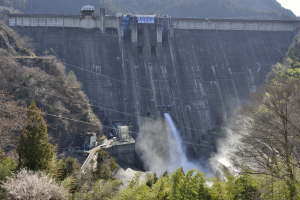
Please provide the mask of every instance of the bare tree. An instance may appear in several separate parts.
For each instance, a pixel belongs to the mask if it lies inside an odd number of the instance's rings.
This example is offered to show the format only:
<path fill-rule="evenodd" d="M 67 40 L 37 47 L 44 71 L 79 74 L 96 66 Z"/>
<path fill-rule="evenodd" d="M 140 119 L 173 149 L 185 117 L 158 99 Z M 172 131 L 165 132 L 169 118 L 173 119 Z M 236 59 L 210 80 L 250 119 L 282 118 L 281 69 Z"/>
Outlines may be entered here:
<path fill-rule="evenodd" d="M 22 169 L 21 171 L 17 173 L 14 177 L 9 179 L 7 182 L 3 183 L 3 187 L 9 192 L 11 199 L 34 200 L 64 199 L 68 199 L 68 194 L 67 190 L 59 184 L 52 178 L 51 178 L 42 172 L 27 171 L 26 169 Z"/>
<path fill-rule="evenodd" d="M 287 80 L 284 84 L 278 83 L 268 83 L 253 95 L 252 102 L 240 110 L 241 118 L 233 131 L 242 136 L 241 143 L 234 145 L 235 151 L 235 156 L 231 158 L 234 164 L 245 172 L 256 174 L 264 174 L 270 176 L 275 177 L 275 180 L 284 180 L 289 187 L 290 191 L 291 199 L 295 198 L 296 190 L 296 186 L 299 182 L 297 175 L 300 169 L 300 100 L 300 93 L 299 82 L 294 80 Z"/>
<path fill-rule="evenodd" d="M 23 108 L 19 106 L 17 101 L 15 101 L 13 96 L 8 95 L 6 91 L 0 90 L 0 144 L 1 148 L 7 151 L 10 150 L 15 150 L 17 142 L 17 138 L 18 132 L 22 130 L 26 124 L 26 110 Z"/>

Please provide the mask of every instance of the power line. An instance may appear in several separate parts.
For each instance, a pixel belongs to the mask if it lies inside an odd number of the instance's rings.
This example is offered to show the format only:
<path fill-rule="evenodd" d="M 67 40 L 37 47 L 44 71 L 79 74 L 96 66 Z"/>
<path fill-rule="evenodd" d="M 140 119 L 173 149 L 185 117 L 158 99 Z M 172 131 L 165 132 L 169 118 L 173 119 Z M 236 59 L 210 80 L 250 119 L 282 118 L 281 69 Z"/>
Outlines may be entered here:
<path fill-rule="evenodd" d="M 37 89 L 32 89 L 27 87 L 12 83 L 0 80 L 0 82 L 16 86 L 16 87 L 20 87 L 25 88 L 30 90 L 39 92 L 40 93 L 47 94 L 47 95 L 56 97 L 67 100 L 72 101 L 79 102 L 77 103 L 86 104 L 76 100 L 75 100 L 68 98 L 55 95 L 51 94 L 41 91 L 35 90 Z M 92 104 L 88 104 L 92 107 L 95 107 L 107 110 L 113 112 L 114 112 L 131 116 L 141 118 L 148 120 L 155 121 L 154 119 L 144 117 L 131 114 L 119 111 L 118 111 L 103 107 L 94 105 Z M 174 126 L 190 130 L 194 130 L 194 131 L 206 133 L 205 131 L 200 130 L 187 127 L 176 125 Z"/>
<path fill-rule="evenodd" d="M 46 115 L 68 120 L 77 122 L 87 124 L 98 126 L 99 125 L 89 122 L 87 122 L 83 121 L 70 118 L 66 117 L 58 116 L 53 114 L 45 113 L 47 112 L 32 110 L 27 108 L 19 107 L 22 109 L 28 111 L 30 111 L 38 113 L 42 113 Z M 133 133 L 141 135 L 146 135 L 146 136 L 158 138 L 162 140 L 166 140 L 169 141 L 166 139 L 161 137 L 145 134 L 143 134 L 135 132 L 130 132 Z M 189 145 L 198 146 L 202 147 L 204 146 L 194 143 L 193 143 L 181 141 L 181 143 L 183 143 Z M 105 126 L 101 125 L 102 127 L 109 128 L 111 129 L 112 127 Z M 0 108 L 0 110 L 4 111 L 5 110 Z M 1 103 L 0 103 L 1 105 L 5 105 Z"/>
<path fill-rule="evenodd" d="M 56 52 L 51 48 L 52 52 L 55 53 L 56 56 L 58 60 L 64 64 L 81 70 L 94 74 L 110 79 L 115 81 L 120 82 L 124 84 L 130 85 L 140 89 L 148 91 L 153 92 L 152 90 L 138 86 L 134 84 L 126 83 L 128 82 L 123 81 L 104 75 L 84 69 L 79 67 L 65 62 L 61 60 Z M 196 104 L 194 103 L 180 99 L 181 98 L 177 98 L 161 93 L 156 93 L 158 94 L 169 97 L 171 99 L 177 100 L 191 104 Z M 190 128 L 182 126 L 176 126 L 178 127 L 190 130 L 193 130 L 198 132 L 207 133 L 206 131 Z M 128 115 L 134 116 L 135 115 L 125 113 Z M 138 117 L 140 117 L 139 115 Z M 141 118 L 143 118 L 142 116 Z"/>
<path fill-rule="evenodd" d="M 96 72 L 88 71 L 90 70 L 84 69 L 79 67 L 65 62 L 61 60 L 55 51 L 51 48 L 51 49 L 55 54 L 58 60 L 64 64 L 65 64 L 72 67 L 95 74 L 112 80 L 123 83 L 124 84 L 133 86 L 140 89 L 152 92 L 154 92 L 150 89 L 144 88 L 136 85 L 134 84 L 128 83 L 124 81 L 119 80 L 105 75 L 100 74 Z M 196 104 L 185 100 L 179 99 L 181 98 L 176 98 L 165 94 L 163 93 L 158 93 L 160 92 L 156 93 L 159 94 L 163 96 L 169 97 L 171 99 L 177 100 L 191 104 Z"/>
<path fill-rule="evenodd" d="M 126 83 L 128 82 L 123 81 L 104 75 L 81 68 L 71 64 L 65 62 L 61 60 L 55 51 L 51 48 L 52 52 L 54 52 L 59 61 L 62 62 L 62 63 L 81 70 L 101 76 L 118 82 L 136 87 L 140 89 L 145 90 L 152 92 L 153 92 L 152 90 L 138 86 L 134 84 Z M 131 114 L 122 112 L 120 111 L 116 111 L 111 109 L 93 105 L 94 104 L 90 104 L 90 106 L 108 110 L 110 111 L 119 113 L 131 116 L 142 118 L 149 120 L 155 120 Z M 183 100 L 179 98 L 172 97 L 168 95 L 161 93 L 157 93 L 163 96 L 166 96 L 172 99 L 177 100 L 184 102 L 186 102 L 190 104 L 194 104 L 194 103 Z M 176 125 L 174 126 L 179 127 L 181 128 L 195 131 L 204 133 L 208 133 L 205 131 L 196 129 L 182 126 Z M 60 97 L 60 98 L 67 99 L 73 101 L 75 101 L 67 98 Z M 34 54 L 37 55 L 43 56 L 44 55 L 38 54 Z M 32 90 L 32 89 L 25 87 L 25 88 Z M 25 86 L 18 86 L 20 87 L 24 87 Z M 37 91 L 43 93 L 45 92 Z M 44 93 L 50 95 L 52 94 Z M 51 95 L 54 96 L 56 95 Z M 10 84 L 9 82 L 8 84 Z M 57 95 L 56 97 L 58 97 Z"/>

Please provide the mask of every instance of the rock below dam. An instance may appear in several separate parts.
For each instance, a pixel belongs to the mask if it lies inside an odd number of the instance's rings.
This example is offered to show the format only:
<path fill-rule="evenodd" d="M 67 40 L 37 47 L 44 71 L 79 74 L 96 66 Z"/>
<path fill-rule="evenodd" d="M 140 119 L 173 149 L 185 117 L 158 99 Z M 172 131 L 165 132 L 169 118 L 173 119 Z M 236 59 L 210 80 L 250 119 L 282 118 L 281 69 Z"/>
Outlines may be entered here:
<path fill-rule="evenodd" d="M 100 29 L 38 27 L 11 27 L 21 35 L 31 37 L 36 45 L 36 54 L 42 54 L 46 51 L 53 52 L 65 65 L 67 71 L 73 70 L 93 105 L 99 106 L 94 108 L 104 125 L 120 123 L 127 124 L 132 123 L 133 131 L 138 133 L 145 117 L 156 119 L 162 118 L 164 113 L 170 114 L 179 127 L 183 141 L 193 143 L 193 145 L 187 145 L 189 156 L 196 158 L 207 158 L 211 152 L 215 151 L 216 138 L 220 136 L 220 129 L 225 119 L 231 117 L 239 107 L 249 101 L 250 94 L 264 83 L 266 75 L 272 66 L 283 59 L 296 33 L 292 31 L 267 31 L 191 30 L 174 30 L 174 37 L 170 38 L 164 35 L 161 45 L 153 42 L 156 38 L 155 32 L 150 25 L 144 24 L 142 29 L 138 29 L 139 38 L 136 44 L 132 44 L 131 39 L 125 37 L 119 42 L 117 29 L 109 28 L 103 34 Z"/>

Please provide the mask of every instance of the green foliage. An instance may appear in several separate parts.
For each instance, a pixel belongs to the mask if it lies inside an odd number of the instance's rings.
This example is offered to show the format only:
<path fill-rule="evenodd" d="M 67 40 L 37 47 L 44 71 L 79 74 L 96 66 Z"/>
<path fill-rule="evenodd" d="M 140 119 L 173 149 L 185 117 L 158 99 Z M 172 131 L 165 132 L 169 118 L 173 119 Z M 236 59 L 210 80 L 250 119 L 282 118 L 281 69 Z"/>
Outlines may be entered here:
<path fill-rule="evenodd" d="M 253 175 L 232 175 L 227 169 L 223 168 L 225 179 L 213 178 L 210 179 L 206 178 L 204 173 L 194 170 L 189 170 L 185 176 L 180 167 L 169 176 L 163 176 L 154 183 L 154 176 L 151 175 L 147 176 L 146 180 L 141 182 L 140 178 L 141 174 L 136 172 L 134 179 L 133 177 L 128 186 L 124 190 L 120 192 L 120 195 L 117 199 L 127 200 L 132 199 L 140 200 L 145 199 L 157 199 L 184 200 L 188 199 L 207 200 L 242 200 L 259 199 L 261 194 L 259 190 L 259 183 L 263 183 L 263 177 L 257 177 Z"/>
<path fill-rule="evenodd" d="M 68 75 L 69 77 L 75 81 L 77 81 L 77 79 L 74 72 L 71 70 Z"/>
<path fill-rule="evenodd" d="M 155 184 L 158 180 L 158 178 L 156 172 L 155 172 L 153 176 L 153 183 Z"/>
<path fill-rule="evenodd" d="M 141 173 L 136 173 L 135 175 L 129 183 L 128 187 L 123 190 L 120 195 L 122 200 L 142 200 L 146 199 L 150 200 L 151 199 L 155 199 L 155 194 L 151 192 L 154 191 L 145 184 L 140 184 L 140 181 Z"/>
<path fill-rule="evenodd" d="M 260 182 L 259 186 L 263 189 L 260 190 L 262 191 L 261 196 L 262 199 L 279 199 L 277 200 L 286 199 L 292 199 L 289 187 L 284 180 L 280 180 L 273 178 L 275 177 L 265 176 L 263 175 L 258 177 L 258 181 Z M 297 192 L 296 190 L 296 195 L 294 199 L 299 199 L 299 187 Z"/>
<path fill-rule="evenodd" d="M 108 162 L 108 166 L 111 172 L 112 171 L 113 171 L 118 168 L 118 166 L 115 161 L 113 157 L 109 159 Z"/>
<path fill-rule="evenodd" d="M 291 58 L 294 62 L 300 62 L 300 42 L 299 38 L 300 34 L 299 32 L 295 37 L 293 43 L 289 49 L 289 51 L 287 55 L 287 57 Z"/>
<path fill-rule="evenodd" d="M 118 167 L 113 158 L 110 158 L 107 162 L 107 164 L 105 164 L 106 159 L 107 161 L 108 153 L 103 150 L 104 149 L 99 149 L 96 153 L 97 158 L 96 161 L 96 165 L 95 169 L 91 169 L 91 172 L 93 180 L 96 181 L 100 179 L 109 180 L 114 179 L 112 175 L 112 171 L 113 171 L 118 168 Z"/>
<path fill-rule="evenodd" d="M 7 179 L 7 177 L 9 177 L 15 172 L 17 168 L 17 164 L 16 161 L 9 157 L 8 157 L 4 159 L 0 162 L 0 181 L 6 181 Z"/>
<path fill-rule="evenodd" d="M 193 199 L 206 200 L 210 199 L 210 190 L 206 183 L 207 180 L 204 174 L 198 171 L 194 170 L 190 170 L 184 175 L 180 167 L 175 172 L 170 175 L 170 179 L 168 176 L 163 176 L 159 179 L 155 178 L 156 176 L 149 175 L 145 182 L 140 183 L 140 173 L 136 173 L 134 178 L 130 182 L 128 186 L 121 193 L 121 199 L 168 199 L 172 200 L 189 199 Z"/>
<path fill-rule="evenodd" d="M 7 191 L 1 187 L 2 183 L 6 181 L 7 181 L 7 177 L 11 177 L 16 170 L 17 168 L 17 163 L 12 158 L 8 157 L 6 157 L 4 153 L 0 147 L 0 199 L 7 199 Z"/>
<path fill-rule="evenodd" d="M 0 148 L 0 163 L 7 158 L 6 157 L 6 156 L 1 147 Z"/>
<path fill-rule="evenodd" d="M 246 200 L 257 199 L 260 195 L 258 185 L 253 176 L 246 174 L 235 176 L 227 172 L 225 172 L 226 176 L 224 181 L 222 181 L 218 178 L 211 179 L 213 180 L 213 184 L 211 190 L 211 195 L 212 199 L 241 200 Z"/>
<path fill-rule="evenodd" d="M 151 174 L 146 177 L 146 185 L 151 188 L 152 188 L 153 184 L 155 184 L 158 180 L 157 174 L 155 173 L 154 172 L 153 177 Z"/>
<path fill-rule="evenodd" d="M 271 73 L 271 82 L 276 83 L 283 83 L 283 84 L 289 79 L 298 80 L 300 77 L 300 43 L 299 39 L 300 33 L 298 33 L 295 37 L 292 44 L 289 49 L 286 60 L 284 63 L 277 63 Z"/>
<path fill-rule="evenodd" d="M 299 69 L 300 67 L 300 62 L 295 62 L 295 63 L 292 68 L 295 69 Z"/>
<path fill-rule="evenodd" d="M 298 35 L 297 34 L 294 38 L 293 43 L 296 44 L 298 43 L 299 39 Z"/>
<path fill-rule="evenodd" d="M 34 75 L 30 74 L 24 78 L 29 81 L 34 77 L 32 76 Z"/>
<path fill-rule="evenodd" d="M 69 88 L 74 88 L 72 89 L 76 88 L 80 88 L 81 86 L 77 80 L 77 78 L 74 72 L 72 71 L 71 70 L 66 78 L 66 86 Z"/>
<path fill-rule="evenodd" d="M 80 165 L 78 169 L 75 164 L 73 159 L 68 159 L 65 161 L 68 169 L 74 169 L 72 170 L 68 170 L 69 174 L 72 171 L 73 175 L 67 178 L 62 182 L 64 186 L 68 189 L 71 197 L 71 199 L 112 199 L 116 197 L 119 187 L 121 183 L 115 180 L 116 179 L 112 176 L 112 172 L 118 167 L 113 158 L 108 159 L 108 153 L 102 150 L 104 149 L 100 149 L 94 153 L 96 153 L 96 163 L 92 162 L 90 166 L 85 172 L 86 173 L 82 174 L 80 179 L 75 178 L 75 174 L 80 170 Z"/>
<path fill-rule="evenodd" d="M 61 181 L 62 181 L 66 178 L 68 174 L 67 170 L 66 163 L 62 162 L 64 161 L 60 159 L 58 159 L 56 165 L 56 180 Z"/>
<path fill-rule="evenodd" d="M 48 164 L 52 159 L 54 154 L 53 147 L 49 142 L 47 131 L 47 126 L 40 109 L 37 108 L 35 102 L 32 102 L 28 109 L 27 113 L 28 123 L 26 127 L 26 131 L 20 134 L 18 141 L 17 151 L 22 162 L 18 164 L 32 170 L 47 170 Z"/>
<path fill-rule="evenodd" d="M 300 85 L 300 31 L 295 38 L 287 54 L 287 58 L 281 63 L 277 63 L 272 71 L 266 84 L 256 93 L 252 95 L 253 101 L 249 105 L 244 107 L 241 111 L 243 122 L 237 127 L 236 132 L 242 136 L 241 143 L 238 147 L 236 153 L 239 154 L 236 165 L 240 165 L 241 171 L 245 175 L 233 176 L 226 173 L 226 182 L 219 179 L 214 179 L 211 193 L 213 199 L 300 199 L 300 193 L 299 188 L 300 168 L 298 162 L 299 158 L 299 154 L 295 152 L 300 141 L 298 136 L 299 132 L 299 99 L 300 95 L 299 91 Z M 241 159 L 243 163 L 239 163 L 238 159 Z M 251 170 L 248 169 L 251 165 Z"/>
<path fill-rule="evenodd" d="M 205 183 L 206 179 L 205 174 L 195 170 L 190 170 L 186 173 L 185 177 L 184 175 L 181 169 L 182 168 L 178 168 L 171 176 L 171 191 L 170 198 L 173 199 L 202 199 L 209 198 L 209 196 L 207 186 Z"/>
<path fill-rule="evenodd" d="M 151 174 L 147 176 L 146 179 L 146 185 L 151 188 L 153 184 L 154 180 L 153 182 L 153 178 Z"/>
<path fill-rule="evenodd" d="M 67 178 L 63 180 L 62 184 L 67 190 L 68 188 L 69 195 L 70 193 L 72 198 L 73 197 L 76 191 L 79 189 L 80 185 L 80 180 L 74 177 L 67 177 Z"/>
<path fill-rule="evenodd" d="M 163 175 L 163 177 L 169 176 L 168 175 L 168 171 L 166 170 Z"/>
<path fill-rule="evenodd" d="M 98 180 L 91 190 L 89 192 L 85 193 L 77 194 L 75 197 L 75 199 L 86 200 L 106 200 L 115 199 L 117 196 L 120 184 L 120 182 L 116 180 L 112 180 L 106 181 L 102 180 Z"/>
<path fill-rule="evenodd" d="M 75 174 L 76 172 L 80 170 L 80 165 L 78 161 L 77 161 L 73 158 L 70 157 L 66 159 L 65 162 L 67 172 L 68 176 L 76 175 Z"/>
<path fill-rule="evenodd" d="M 83 116 L 82 119 L 83 120 L 87 122 L 91 122 L 92 117 L 90 111 L 91 110 L 87 110 Z"/>

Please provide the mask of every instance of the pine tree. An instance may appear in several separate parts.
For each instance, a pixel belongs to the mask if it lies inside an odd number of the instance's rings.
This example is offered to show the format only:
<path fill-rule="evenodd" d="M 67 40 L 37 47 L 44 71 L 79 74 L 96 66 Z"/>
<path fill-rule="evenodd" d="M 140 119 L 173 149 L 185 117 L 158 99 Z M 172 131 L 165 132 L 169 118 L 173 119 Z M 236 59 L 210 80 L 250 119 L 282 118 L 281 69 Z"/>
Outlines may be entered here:
<path fill-rule="evenodd" d="M 56 179 L 59 181 L 63 181 L 67 176 L 67 172 L 66 163 L 62 162 L 64 161 L 60 159 L 58 161 L 57 159 L 56 170 Z"/>
<path fill-rule="evenodd" d="M 53 146 L 49 142 L 47 131 L 47 126 L 40 109 L 37 108 L 35 102 L 32 102 L 28 109 L 27 113 L 28 123 L 25 128 L 25 129 L 20 135 L 18 139 L 18 144 L 17 151 L 19 155 L 19 167 L 25 167 L 32 170 L 46 170 L 48 166 L 49 161 L 51 161 L 54 155 Z"/>
<path fill-rule="evenodd" d="M 153 176 L 153 183 L 155 184 L 158 180 L 156 172 L 155 172 Z"/>
<path fill-rule="evenodd" d="M 169 176 L 168 175 L 168 171 L 167 170 L 163 173 L 163 177 Z"/>
<path fill-rule="evenodd" d="M 107 160 L 108 155 L 109 154 L 102 149 L 100 149 L 96 151 L 97 156 L 96 161 L 96 167 L 92 171 L 94 181 L 96 181 L 100 179 L 109 180 L 114 179 L 111 172 L 118 168 L 118 165 L 116 164 L 114 159 L 112 158 L 107 161 L 107 164 L 105 164 L 105 160 Z"/>
<path fill-rule="evenodd" d="M 80 170 L 80 164 L 73 158 L 70 157 L 66 159 L 65 162 L 66 167 L 67 171 L 67 175 L 70 176 L 75 175 L 73 174 Z"/>

